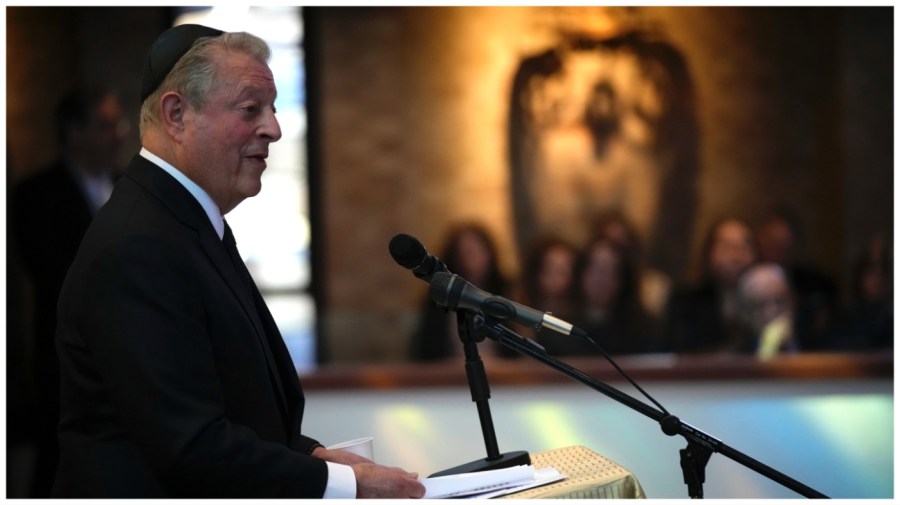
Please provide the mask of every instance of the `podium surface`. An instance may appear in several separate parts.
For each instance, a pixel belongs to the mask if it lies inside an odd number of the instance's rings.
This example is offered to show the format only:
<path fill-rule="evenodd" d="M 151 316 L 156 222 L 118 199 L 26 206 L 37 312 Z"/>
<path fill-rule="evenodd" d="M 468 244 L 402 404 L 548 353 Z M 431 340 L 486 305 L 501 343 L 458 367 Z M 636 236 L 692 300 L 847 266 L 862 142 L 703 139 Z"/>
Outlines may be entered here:
<path fill-rule="evenodd" d="M 565 480 L 507 495 L 501 498 L 522 499 L 539 498 L 562 499 L 570 498 L 591 499 L 609 499 L 646 498 L 645 494 L 639 482 L 630 471 L 611 460 L 582 446 L 570 446 L 536 453 L 531 455 L 534 468 L 552 467 L 567 476 Z"/>

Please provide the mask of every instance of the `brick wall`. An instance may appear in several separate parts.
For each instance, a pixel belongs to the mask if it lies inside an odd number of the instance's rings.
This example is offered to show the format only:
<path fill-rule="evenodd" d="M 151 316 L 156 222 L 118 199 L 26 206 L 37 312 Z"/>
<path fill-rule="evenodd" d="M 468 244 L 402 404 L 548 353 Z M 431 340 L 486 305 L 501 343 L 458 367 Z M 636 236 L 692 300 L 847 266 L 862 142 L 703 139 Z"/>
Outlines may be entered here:
<path fill-rule="evenodd" d="M 514 73 L 523 58 L 558 43 L 561 32 L 578 30 L 598 37 L 629 26 L 653 30 L 683 54 L 691 74 L 699 132 L 695 200 L 680 203 L 696 206 L 689 233 L 665 240 L 693 255 L 702 232 L 718 215 L 735 214 L 754 219 L 778 203 L 788 202 L 799 211 L 807 227 L 806 257 L 840 276 L 849 256 L 842 216 L 859 201 L 848 201 L 841 137 L 844 128 L 890 129 L 890 117 L 868 105 L 851 125 L 841 115 L 840 104 L 849 98 L 841 87 L 844 58 L 854 55 L 855 47 L 842 47 L 841 30 L 854 29 L 857 38 L 864 37 L 863 22 L 847 23 L 856 13 L 835 9 L 451 7 L 383 9 L 341 8 L 320 10 L 322 69 L 318 77 L 322 90 L 322 217 L 324 224 L 325 327 L 333 359 L 350 361 L 402 359 L 427 287 L 393 262 L 386 248 L 391 237 L 400 231 L 416 236 L 433 252 L 440 250 L 443 234 L 455 221 L 479 219 L 492 231 L 500 247 L 502 267 L 513 278 L 519 265 L 507 151 L 510 92 Z M 882 193 L 869 218 L 891 228 L 890 198 Z M 890 178 L 890 144 L 879 145 L 877 176 Z M 865 70 L 889 76 L 890 56 L 875 62 Z M 882 98 L 889 99 L 890 90 L 881 87 Z"/>

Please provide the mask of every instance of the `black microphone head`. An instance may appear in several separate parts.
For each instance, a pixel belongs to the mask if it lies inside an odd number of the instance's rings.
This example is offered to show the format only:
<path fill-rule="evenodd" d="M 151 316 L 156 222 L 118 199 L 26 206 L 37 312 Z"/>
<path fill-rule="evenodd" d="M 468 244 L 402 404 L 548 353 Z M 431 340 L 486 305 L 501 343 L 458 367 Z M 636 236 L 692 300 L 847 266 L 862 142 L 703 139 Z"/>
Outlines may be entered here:
<path fill-rule="evenodd" d="M 415 238 L 406 234 L 397 234 L 391 240 L 389 244 L 390 254 L 396 262 L 405 268 L 412 269 L 422 264 L 427 255 L 426 248 Z"/>

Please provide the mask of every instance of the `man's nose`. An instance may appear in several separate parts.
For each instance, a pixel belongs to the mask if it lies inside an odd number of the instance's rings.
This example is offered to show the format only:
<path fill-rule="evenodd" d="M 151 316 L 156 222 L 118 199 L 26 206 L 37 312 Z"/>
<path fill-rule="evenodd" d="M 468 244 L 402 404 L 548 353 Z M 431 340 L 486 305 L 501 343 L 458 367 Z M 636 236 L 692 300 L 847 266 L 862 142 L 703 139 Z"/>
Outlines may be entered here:
<path fill-rule="evenodd" d="M 277 141 L 281 138 L 282 134 L 279 123 L 274 112 L 275 111 L 270 111 L 266 116 L 259 132 L 261 136 L 270 139 L 271 143 Z"/>

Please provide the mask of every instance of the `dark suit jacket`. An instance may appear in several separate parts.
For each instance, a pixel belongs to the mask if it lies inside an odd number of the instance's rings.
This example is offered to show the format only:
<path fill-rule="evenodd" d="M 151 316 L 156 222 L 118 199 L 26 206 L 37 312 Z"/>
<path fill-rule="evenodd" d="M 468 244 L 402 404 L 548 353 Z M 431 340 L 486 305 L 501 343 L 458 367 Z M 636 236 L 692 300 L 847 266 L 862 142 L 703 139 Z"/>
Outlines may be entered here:
<path fill-rule="evenodd" d="M 53 309 L 50 315 L 55 319 L 55 307 L 59 289 L 84 234 L 92 219 L 91 212 L 85 197 L 66 165 L 60 162 L 23 181 L 13 191 L 11 205 L 11 220 L 21 252 L 22 260 L 35 284 L 39 296 L 49 293 Z"/>
<path fill-rule="evenodd" d="M 138 155 L 133 161 L 87 232 L 60 294 L 57 348 L 61 364 L 60 463 L 54 490 L 56 496 L 103 497 L 322 497 L 327 479 L 326 462 L 307 455 L 316 442 L 299 434 L 305 400 L 293 365 L 273 320 L 257 291 L 247 297 L 239 275 L 203 210 L 190 193 L 160 168 Z"/>
<path fill-rule="evenodd" d="M 10 246 L 14 246 L 33 288 L 34 313 L 31 318 L 33 331 L 33 350 L 26 366 L 29 371 L 28 394 L 34 410 L 18 411 L 14 415 L 27 415 L 28 423 L 38 449 L 32 494 L 37 497 L 49 497 L 58 461 L 56 433 L 59 416 L 59 366 L 54 345 L 54 336 L 57 324 L 56 309 L 60 289 L 83 236 L 93 217 L 89 204 L 72 171 L 65 161 L 60 161 L 24 180 L 13 189 L 10 204 Z"/>
<path fill-rule="evenodd" d="M 11 194 L 10 223 L 20 257 L 34 288 L 35 308 L 34 320 L 35 340 L 36 379 L 40 381 L 38 389 L 42 403 L 45 395 L 51 395 L 55 399 L 58 393 L 58 366 L 55 356 L 53 341 L 56 325 L 56 306 L 60 289 L 83 236 L 93 217 L 85 197 L 72 174 L 63 161 L 22 181 Z"/>

